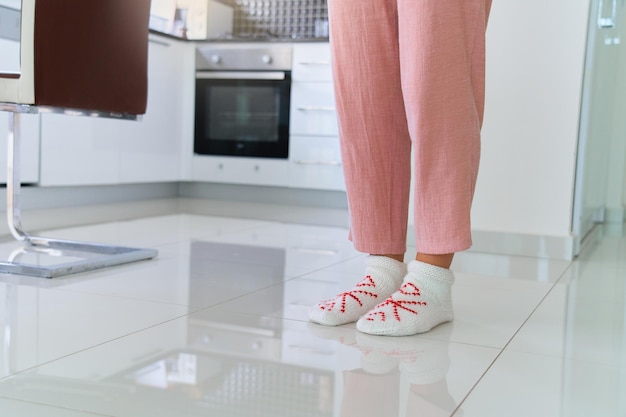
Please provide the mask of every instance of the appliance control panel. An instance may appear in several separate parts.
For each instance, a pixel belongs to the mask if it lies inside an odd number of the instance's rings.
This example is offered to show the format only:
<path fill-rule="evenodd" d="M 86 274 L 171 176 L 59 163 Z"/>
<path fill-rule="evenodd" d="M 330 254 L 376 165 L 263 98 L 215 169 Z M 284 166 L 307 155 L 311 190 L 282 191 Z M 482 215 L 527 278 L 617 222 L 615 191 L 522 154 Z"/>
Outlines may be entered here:
<path fill-rule="evenodd" d="M 196 71 L 225 70 L 245 70 L 260 71 L 265 70 L 270 71 L 274 70 L 285 71 L 290 71 L 292 66 L 292 46 L 286 44 L 278 45 L 256 44 L 231 44 L 225 45 L 214 44 L 198 46 L 196 50 Z"/>

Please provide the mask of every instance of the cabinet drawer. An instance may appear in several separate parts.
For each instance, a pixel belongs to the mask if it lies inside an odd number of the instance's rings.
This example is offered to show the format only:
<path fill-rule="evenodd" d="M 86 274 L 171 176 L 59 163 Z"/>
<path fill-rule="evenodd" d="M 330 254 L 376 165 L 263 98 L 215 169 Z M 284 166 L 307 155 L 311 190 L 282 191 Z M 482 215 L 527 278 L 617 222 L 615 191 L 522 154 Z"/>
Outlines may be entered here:
<path fill-rule="evenodd" d="M 195 155 L 193 158 L 193 180 L 199 181 L 238 184 L 283 186 L 287 186 L 287 180 L 289 169 L 289 161 L 285 159 L 277 160 L 254 158 L 220 157 Z"/>
<path fill-rule="evenodd" d="M 345 190 L 343 171 L 340 154 L 339 141 L 337 137 L 292 136 L 290 142 L 290 186 L 296 188 L 300 188 L 334 190 Z"/>
<path fill-rule="evenodd" d="M 331 83 L 294 83 L 292 87 L 290 118 L 290 133 L 298 135 L 311 135 L 334 136 L 338 136 L 338 129 L 334 95 L 333 88 Z"/>
<path fill-rule="evenodd" d="M 328 43 L 318 43 L 320 44 L 294 45 L 293 54 L 293 60 L 292 79 L 295 81 L 332 81 L 332 76 L 330 46 Z"/>

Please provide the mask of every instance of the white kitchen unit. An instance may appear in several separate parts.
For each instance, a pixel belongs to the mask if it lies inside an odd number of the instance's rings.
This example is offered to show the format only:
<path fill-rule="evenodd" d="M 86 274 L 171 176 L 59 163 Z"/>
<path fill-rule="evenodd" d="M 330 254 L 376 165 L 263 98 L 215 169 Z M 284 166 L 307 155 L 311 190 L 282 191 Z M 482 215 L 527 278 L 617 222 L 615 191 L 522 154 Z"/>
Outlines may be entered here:
<path fill-rule="evenodd" d="M 21 183 L 37 183 L 39 179 L 39 116 L 35 115 L 21 115 L 21 128 L 22 132 L 21 136 L 22 142 L 21 151 Z M 0 72 L 19 72 L 19 52 L 20 50 L 19 41 L 0 38 Z M 7 180 L 7 144 L 9 117 L 13 118 L 13 113 L 4 112 L 0 112 L 0 183 L 5 184 Z M 20 6 L 10 2 L 0 1 L 0 6 L 15 7 Z"/>
<path fill-rule="evenodd" d="M 193 117 L 193 45 L 157 35 L 150 35 L 148 104 L 146 113 L 140 122 L 46 114 L 42 115 L 41 142 L 41 186 L 53 186 L 112 184 L 179 181 L 183 172 L 183 148 L 191 141 Z"/>
<path fill-rule="evenodd" d="M 330 61 L 330 48 L 327 42 L 283 44 L 291 49 L 291 87 L 289 113 L 289 150 L 287 159 L 278 158 L 245 156 L 193 155 L 192 179 L 196 181 L 230 184 L 262 185 L 303 189 L 328 190 L 345 190 L 339 148 L 338 133 Z M 233 48 L 243 48 L 244 46 L 229 44 Z"/>
<path fill-rule="evenodd" d="M 298 188 L 308 189 L 331 190 L 345 190 L 344 179 L 339 146 L 338 138 L 333 137 L 298 135 L 299 136 L 292 135 L 290 139 L 290 186 Z"/>
<path fill-rule="evenodd" d="M 290 186 L 295 188 L 327 190 L 345 190 L 339 145 L 337 119 L 332 80 L 330 49 L 329 43 L 294 43 L 292 78 L 292 88 L 290 118 Z"/>
<path fill-rule="evenodd" d="M 223 156 L 204 155 L 194 157 L 193 167 L 194 179 L 201 181 L 230 184 L 257 185 L 287 187 L 289 181 L 288 174 L 289 166 L 287 161 L 283 159 L 239 157 Z"/>
<path fill-rule="evenodd" d="M 21 159 L 20 170 L 20 178 L 22 183 L 35 184 L 39 182 L 39 155 L 40 115 L 34 115 L 20 114 L 21 136 L 21 146 L 20 153 Z M 7 144 L 9 117 L 13 117 L 13 113 L 0 112 L 0 148 L 0 184 L 6 184 L 7 180 Z"/>
<path fill-rule="evenodd" d="M 610 19 L 619 1 L 579 0 L 510 0 L 505 2 L 494 2 L 488 30 L 486 111 L 483 132 L 483 151 L 472 217 L 475 249 L 480 250 L 562 258 L 570 258 L 577 253 L 577 248 L 586 231 L 573 228 L 574 214 L 578 209 L 575 203 L 575 185 L 585 181 L 592 167 L 585 167 L 585 158 L 577 157 L 588 149 L 588 131 L 585 124 L 590 116 L 589 98 L 593 96 L 594 80 L 589 78 L 598 62 L 593 59 L 594 49 L 601 45 L 617 49 L 619 35 L 605 36 L 599 20 L 604 14 Z M 602 164 L 594 163 L 593 169 L 607 169 Z M 595 37 L 602 37 L 602 42 L 589 41 Z M 606 179 L 605 171 L 594 176 Z"/>

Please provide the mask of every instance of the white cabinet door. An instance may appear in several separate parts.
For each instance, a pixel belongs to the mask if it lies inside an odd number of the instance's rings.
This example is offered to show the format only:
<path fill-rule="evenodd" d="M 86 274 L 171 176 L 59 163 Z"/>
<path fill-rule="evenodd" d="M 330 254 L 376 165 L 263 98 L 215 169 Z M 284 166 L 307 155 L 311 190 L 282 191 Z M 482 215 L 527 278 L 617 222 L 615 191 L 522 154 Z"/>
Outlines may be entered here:
<path fill-rule="evenodd" d="M 149 54 L 149 90 L 147 111 L 141 122 L 124 126 L 120 147 L 120 182 L 125 183 L 175 181 L 180 180 L 183 144 L 192 141 L 193 123 L 194 50 L 191 44 L 163 38 L 152 35 L 150 39 Z"/>
<path fill-rule="evenodd" d="M 290 122 L 290 187 L 308 189 L 333 190 L 345 190 L 339 146 L 337 119 L 331 65 L 330 47 L 328 43 L 313 43 L 311 44 L 294 44 Z"/>
<path fill-rule="evenodd" d="M 177 181 L 181 179 L 182 146 L 192 141 L 193 124 L 193 45 L 151 35 L 149 54 L 149 79 L 147 111 L 140 122 L 43 114 L 41 138 L 41 185 L 48 186 L 113 184 L 149 182 Z"/>
<path fill-rule="evenodd" d="M 119 136 L 114 133 L 116 124 L 120 121 L 54 114 L 42 114 L 41 133 L 41 175 L 40 186 L 94 185 L 119 183 Z"/>
<path fill-rule="evenodd" d="M 283 186 L 288 186 L 289 161 L 282 159 L 226 157 L 202 155 L 195 155 L 193 158 L 193 172 L 194 178 L 203 181 L 222 183 L 254 185 Z"/>
<path fill-rule="evenodd" d="M 21 138 L 21 150 L 20 177 L 22 183 L 38 183 L 39 179 L 39 125 L 40 115 L 34 115 L 20 114 Z M 0 112 L 0 183 L 7 183 L 7 145 L 9 117 L 13 117 L 13 113 Z"/>
<path fill-rule="evenodd" d="M 293 83 L 291 97 L 290 124 L 290 133 L 297 135 L 311 135 L 338 136 L 338 128 L 333 88 L 332 83 L 306 82 Z"/>
<path fill-rule="evenodd" d="M 338 190 L 345 190 L 345 185 L 341 160 L 339 142 L 337 137 L 292 136 L 290 144 L 290 158 L 291 162 L 290 171 L 290 186 L 296 188 L 315 189 Z"/>
<path fill-rule="evenodd" d="M 292 78 L 295 82 L 302 81 L 308 82 L 313 81 L 319 81 L 332 82 L 331 60 L 330 53 L 330 45 L 327 43 L 312 43 L 310 44 L 294 44 L 293 51 L 293 59 Z"/>

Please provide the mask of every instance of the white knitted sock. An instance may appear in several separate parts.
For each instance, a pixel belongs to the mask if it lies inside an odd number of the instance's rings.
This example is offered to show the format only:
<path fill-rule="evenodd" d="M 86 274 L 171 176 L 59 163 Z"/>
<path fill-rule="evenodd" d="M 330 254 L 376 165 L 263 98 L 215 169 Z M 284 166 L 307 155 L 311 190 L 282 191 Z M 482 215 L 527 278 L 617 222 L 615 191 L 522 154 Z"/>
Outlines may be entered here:
<path fill-rule="evenodd" d="M 384 301 L 376 306 L 367 314 L 359 319 L 357 323 L 357 329 L 362 332 L 375 335 L 406 336 L 426 332 L 440 324 L 453 319 L 453 313 L 451 297 L 451 286 L 454 281 L 454 276 L 451 270 L 416 261 L 410 261 L 408 271 L 401 288 Z"/>
<path fill-rule="evenodd" d="M 371 255 L 366 258 L 366 265 L 365 278 L 349 291 L 339 294 L 333 298 L 321 302 L 311 308 L 309 312 L 310 320 L 320 324 L 334 326 L 354 322 L 399 288 L 406 273 L 406 264 L 388 257 Z"/>

